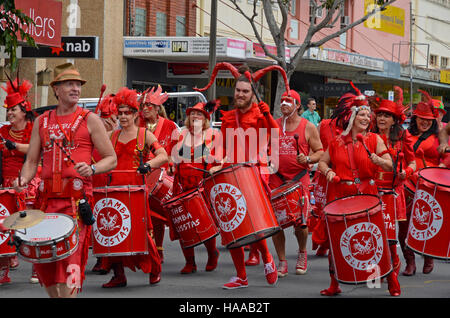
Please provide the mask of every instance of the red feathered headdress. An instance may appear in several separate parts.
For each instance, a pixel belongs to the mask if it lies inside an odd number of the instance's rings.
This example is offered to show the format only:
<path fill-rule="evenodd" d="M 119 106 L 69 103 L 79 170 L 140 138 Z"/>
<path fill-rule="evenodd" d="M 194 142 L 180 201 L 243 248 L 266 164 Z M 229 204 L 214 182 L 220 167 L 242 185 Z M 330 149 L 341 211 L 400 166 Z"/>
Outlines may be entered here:
<path fill-rule="evenodd" d="M 348 123 L 347 127 L 342 134 L 344 136 L 348 134 L 352 128 L 354 119 L 359 110 L 366 109 L 370 111 L 370 107 L 368 105 L 368 101 L 365 95 L 363 95 L 357 87 L 350 80 L 350 84 L 354 90 L 355 90 L 356 94 L 350 93 L 344 93 L 339 100 L 335 110 L 332 117 L 333 119 L 337 119 L 337 124 L 343 129 L 346 123 Z"/>
<path fill-rule="evenodd" d="M 28 111 L 31 111 L 31 103 L 27 100 L 27 96 L 29 91 L 33 86 L 31 82 L 27 80 L 23 80 L 21 84 L 18 76 L 13 82 L 7 73 L 6 75 L 9 81 L 6 83 L 6 87 L 2 86 L 2 88 L 7 94 L 4 107 L 7 108 L 11 108 L 23 102 L 27 112 Z"/>
<path fill-rule="evenodd" d="M 113 102 L 117 105 L 117 110 L 121 105 L 125 105 L 130 107 L 131 108 L 138 110 L 139 106 L 137 96 L 137 92 L 126 87 L 122 87 L 113 98 Z"/>
<path fill-rule="evenodd" d="M 149 88 L 145 91 L 144 92 L 140 98 L 140 102 L 141 104 L 145 104 L 150 103 L 154 105 L 162 105 L 168 98 L 169 97 L 167 93 L 162 93 L 162 88 L 159 84 L 155 92 L 155 87 L 153 87 L 149 92 Z"/>
<path fill-rule="evenodd" d="M 218 100 L 212 100 L 214 101 L 209 101 L 206 103 L 198 102 L 195 106 L 191 107 L 186 110 L 186 115 L 189 116 L 190 112 L 194 110 L 200 111 L 201 112 L 205 115 L 206 119 L 210 120 L 211 116 L 220 106 L 220 101 Z"/>

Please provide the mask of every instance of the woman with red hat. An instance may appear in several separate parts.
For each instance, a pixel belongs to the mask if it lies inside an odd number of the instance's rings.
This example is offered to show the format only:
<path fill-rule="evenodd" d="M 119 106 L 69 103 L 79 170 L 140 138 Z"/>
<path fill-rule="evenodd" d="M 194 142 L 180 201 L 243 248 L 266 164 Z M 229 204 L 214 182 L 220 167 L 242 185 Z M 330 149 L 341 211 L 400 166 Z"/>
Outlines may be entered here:
<path fill-rule="evenodd" d="M 2 160 L 1 167 L 1 178 L 0 182 L 4 188 L 13 186 L 13 181 L 17 178 L 22 167 L 29 144 L 34 118 L 30 103 L 27 99 L 27 95 L 32 86 L 31 82 L 25 80 L 20 83 L 18 77 L 16 80 L 7 82 L 6 87 L 2 87 L 7 93 L 4 106 L 7 110 L 5 115 L 10 124 L 4 125 L 0 128 L 1 143 L 0 148 Z M 37 188 L 38 180 L 35 178 L 26 190 L 18 194 L 18 201 L 19 205 L 18 210 L 10 211 L 10 214 L 19 210 L 23 210 L 28 206 L 32 206 L 35 198 L 35 191 Z M 17 256 L 11 257 L 0 257 L 0 285 L 10 282 L 9 271 L 9 267 L 14 268 L 18 266 Z"/>
<path fill-rule="evenodd" d="M 168 94 L 162 92 L 162 88 L 159 84 L 155 91 L 155 86 L 150 90 L 148 89 L 144 91 L 140 98 L 141 110 L 139 118 L 139 127 L 145 127 L 153 133 L 162 147 L 166 150 L 170 164 L 171 160 L 171 154 L 173 146 L 177 143 L 178 135 L 178 128 L 176 124 L 161 114 L 165 114 L 163 103 L 167 101 L 168 97 Z M 163 263 L 163 243 L 165 230 L 165 226 L 169 224 L 161 219 L 166 219 L 167 215 L 158 216 L 156 211 L 151 211 L 155 242 L 162 261 Z M 163 168 L 169 168 L 168 165 L 164 165 Z"/>
<path fill-rule="evenodd" d="M 392 158 L 394 167 L 392 172 L 383 171 L 381 168 L 378 169 L 375 180 L 382 199 L 386 207 L 383 211 L 386 220 L 389 245 L 390 249 L 393 268 L 392 273 L 387 277 L 389 293 L 393 296 L 399 296 L 401 293 L 400 285 L 397 278 L 400 267 L 400 260 L 397 253 L 397 230 L 396 221 L 406 221 L 406 207 L 404 189 L 404 180 L 412 175 L 416 167 L 412 141 L 411 136 L 408 131 L 403 129 L 402 125 L 405 119 L 402 89 L 396 86 L 394 89 L 397 94 L 397 98 L 396 102 L 375 97 L 371 106 L 376 116 L 375 121 L 375 126 L 373 131 L 381 136 Z M 388 201 L 392 196 L 393 202 Z"/>
<path fill-rule="evenodd" d="M 159 167 L 167 162 L 167 155 L 164 149 L 159 144 L 155 136 L 149 131 L 144 128 L 137 127 L 138 113 L 138 104 L 136 91 L 123 87 L 119 91 L 114 97 L 113 103 L 117 105 L 117 115 L 121 128 L 110 133 L 113 146 L 117 156 L 117 170 L 136 170 L 136 174 L 122 173 L 118 173 L 112 176 L 110 185 L 129 185 L 131 184 L 142 185 L 143 182 L 142 175 L 147 173 L 153 168 Z M 149 281 L 151 285 L 160 282 L 161 265 L 154 241 L 150 236 L 152 225 L 150 221 L 147 225 L 149 253 L 144 255 L 140 255 L 109 257 L 105 257 L 102 261 L 102 265 L 108 269 L 108 263 L 113 270 L 114 275 L 110 281 L 102 286 L 104 288 L 125 287 L 127 283 L 124 267 L 128 267 L 132 270 L 140 269 L 145 273 L 150 273 Z M 154 154 L 153 159 L 148 160 L 150 153 Z M 148 216 L 147 220 L 150 220 L 150 212 L 146 211 Z M 143 149 L 139 149 L 141 145 Z"/>
<path fill-rule="evenodd" d="M 439 142 L 438 137 L 439 129 L 437 119 L 439 115 L 437 108 L 434 107 L 431 96 L 426 92 L 419 89 L 423 96 L 423 100 L 419 103 L 413 111 L 410 124 L 408 130 L 412 136 L 413 150 L 415 154 L 416 172 L 425 167 L 436 166 L 440 165 L 440 155 L 438 151 Z M 407 197 L 407 218 L 408 222 L 399 222 L 399 239 L 403 254 L 406 261 L 406 267 L 402 274 L 405 276 L 411 276 L 415 274 L 416 269 L 414 252 L 406 246 L 405 241 L 407 235 L 412 206 L 412 199 L 413 195 L 411 195 L 409 201 Z M 434 264 L 433 258 L 426 256 L 424 258 L 423 273 L 428 274 L 433 270 Z M 415 186 L 417 183 L 418 173 L 410 174 L 408 180 L 412 191 L 415 191 Z"/>
<path fill-rule="evenodd" d="M 198 103 L 194 106 L 187 109 L 186 112 L 185 128 L 181 132 L 173 153 L 176 164 L 174 178 L 173 192 L 174 196 L 199 187 L 199 185 L 209 170 L 215 164 L 215 150 L 218 140 L 218 132 L 210 127 L 210 122 L 211 114 L 217 109 L 219 105 L 218 101 L 211 101 L 207 103 Z M 208 255 L 208 260 L 205 269 L 207 271 L 213 271 L 217 266 L 219 256 L 219 252 L 216 246 L 216 238 L 214 237 L 204 242 Z M 181 269 L 181 274 L 188 274 L 196 272 L 197 268 L 195 260 L 195 255 L 194 248 L 187 248 L 183 247 L 180 240 L 180 245 L 182 249 L 186 262 L 185 266 Z M 173 240 L 177 238 L 177 234 L 171 225 L 171 237 Z"/>
<path fill-rule="evenodd" d="M 358 95 L 351 93 L 344 94 L 340 99 L 333 115 L 338 125 L 342 128 L 343 132 L 330 142 L 328 148 L 322 156 L 319 162 L 318 169 L 326 178 L 330 182 L 327 195 L 327 202 L 347 196 L 360 193 L 377 195 L 378 191 L 374 181 L 375 173 L 379 165 L 385 171 L 392 171 L 392 161 L 380 136 L 368 131 L 371 119 L 371 110 L 365 97 L 354 87 Z M 332 296 L 339 294 L 341 290 L 334 274 L 333 257 L 330 249 L 328 256 L 331 282 L 330 287 L 321 291 L 321 295 Z M 317 244 L 328 247 L 329 241 L 325 227 L 325 221 L 322 216 L 312 238 Z M 364 142 L 371 154 L 369 158 L 361 141 L 356 137 L 361 134 Z M 335 176 L 339 177 L 338 183 L 331 183 L 337 181 Z"/>

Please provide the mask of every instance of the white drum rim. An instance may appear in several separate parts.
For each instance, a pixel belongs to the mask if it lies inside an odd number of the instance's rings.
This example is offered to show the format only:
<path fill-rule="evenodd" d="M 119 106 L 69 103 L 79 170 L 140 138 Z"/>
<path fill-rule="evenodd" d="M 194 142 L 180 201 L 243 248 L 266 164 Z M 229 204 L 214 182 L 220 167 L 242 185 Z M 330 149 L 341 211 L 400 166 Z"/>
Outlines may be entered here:
<path fill-rule="evenodd" d="M 25 244 L 29 246 L 43 246 L 48 245 L 48 242 L 53 242 L 57 243 L 71 236 L 76 229 L 77 228 L 77 224 L 75 220 L 71 217 L 67 215 L 60 213 L 46 213 L 45 216 L 49 216 L 53 215 L 58 217 L 62 216 L 68 219 L 73 222 L 73 226 L 69 232 L 61 236 L 56 237 L 48 240 L 38 241 L 32 241 L 25 239 L 20 235 L 24 234 L 17 231 L 16 231 L 15 235 L 19 237 L 22 241 Z"/>

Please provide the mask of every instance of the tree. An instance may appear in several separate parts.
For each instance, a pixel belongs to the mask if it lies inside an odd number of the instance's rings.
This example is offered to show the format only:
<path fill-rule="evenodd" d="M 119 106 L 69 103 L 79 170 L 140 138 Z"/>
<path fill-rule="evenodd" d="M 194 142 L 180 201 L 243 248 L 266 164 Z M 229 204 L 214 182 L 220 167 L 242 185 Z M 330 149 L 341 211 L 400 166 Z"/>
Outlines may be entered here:
<path fill-rule="evenodd" d="M 311 13 L 311 22 L 308 28 L 307 33 L 303 41 L 295 55 L 291 57 L 290 62 L 286 62 L 286 56 L 285 52 L 286 44 L 285 36 L 288 25 L 288 18 L 291 0 L 253 0 L 253 11 L 251 15 L 245 12 L 237 0 L 230 0 L 238 11 L 249 21 L 251 26 L 258 41 L 267 56 L 275 60 L 277 64 L 283 68 L 286 72 L 288 80 L 302 60 L 304 54 L 309 48 L 321 46 L 330 40 L 339 36 L 357 25 L 363 23 L 373 15 L 380 11 L 385 10 L 388 5 L 392 4 L 396 0 L 374 0 L 374 5 L 373 9 L 361 18 L 351 23 L 335 32 L 317 40 L 312 39 L 320 30 L 327 28 L 333 28 L 340 20 L 343 10 L 339 10 L 344 5 L 346 0 L 310 0 Z M 271 53 L 263 41 L 260 31 L 258 30 L 256 18 L 258 16 L 257 9 L 258 2 L 262 2 L 264 14 L 272 37 L 277 49 L 277 56 Z M 284 90 L 283 78 L 278 75 L 278 80 L 275 101 L 279 101 Z M 279 25 L 275 19 L 273 5 L 278 5 L 282 16 L 282 20 Z M 325 10 L 326 14 L 323 18 L 316 22 L 316 15 L 319 9 Z M 279 103 L 276 102 L 274 116 L 280 117 Z"/>
<path fill-rule="evenodd" d="M 9 56 L 9 66 L 12 72 L 16 69 L 18 64 L 16 52 L 19 41 L 26 42 L 31 46 L 36 47 L 34 39 L 23 30 L 23 26 L 28 26 L 35 25 L 34 21 L 23 13 L 20 9 L 16 9 L 14 0 L 0 0 L 0 45 L 5 47 L 5 51 Z M 20 34 L 20 41 L 17 35 Z"/>

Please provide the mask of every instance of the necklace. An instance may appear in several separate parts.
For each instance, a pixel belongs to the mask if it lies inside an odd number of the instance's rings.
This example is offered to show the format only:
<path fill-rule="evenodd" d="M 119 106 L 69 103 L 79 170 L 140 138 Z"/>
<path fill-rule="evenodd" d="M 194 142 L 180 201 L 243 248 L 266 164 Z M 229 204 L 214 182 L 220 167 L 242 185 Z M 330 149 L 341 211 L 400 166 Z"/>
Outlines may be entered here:
<path fill-rule="evenodd" d="M 23 131 L 14 132 L 11 128 L 9 131 L 9 135 L 13 138 L 17 140 L 21 140 L 23 137 L 24 131 L 22 130 Z"/>
<path fill-rule="evenodd" d="M 152 133 L 155 129 L 157 124 L 157 122 L 152 124 L 151 123 L 147 123 L 147 126 Z"/>

